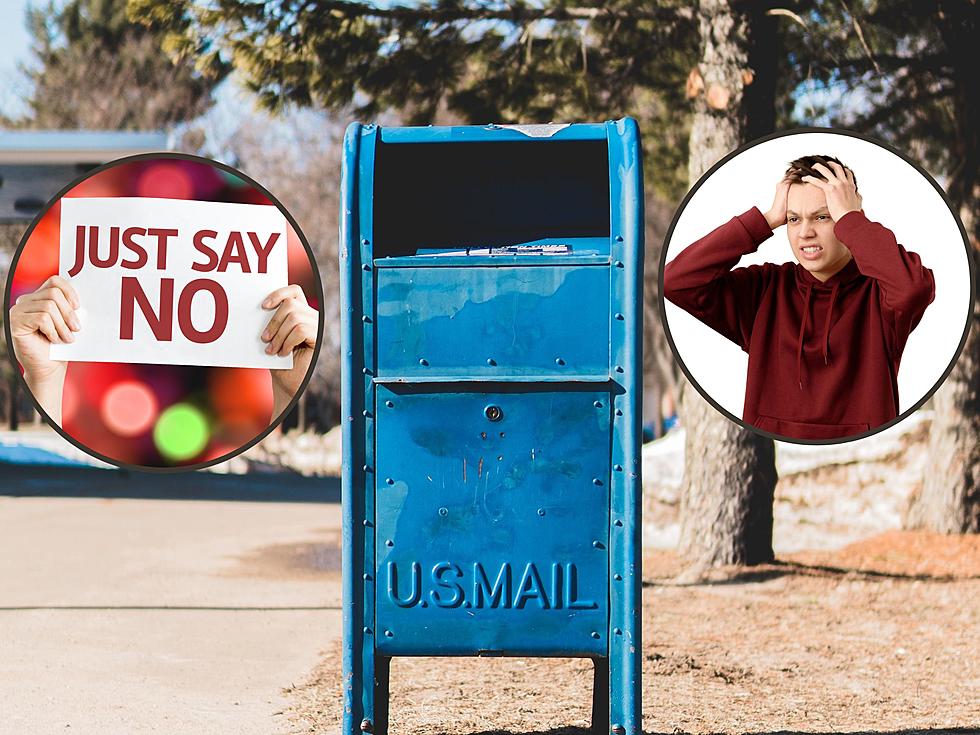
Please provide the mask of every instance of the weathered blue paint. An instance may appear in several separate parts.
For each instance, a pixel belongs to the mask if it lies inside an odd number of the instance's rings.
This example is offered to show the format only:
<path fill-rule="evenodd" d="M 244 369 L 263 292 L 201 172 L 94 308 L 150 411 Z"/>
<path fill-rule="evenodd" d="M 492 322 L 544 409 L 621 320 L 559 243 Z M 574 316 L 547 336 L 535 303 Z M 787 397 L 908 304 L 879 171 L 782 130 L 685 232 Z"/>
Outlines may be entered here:
<path fill-rule="evenodd" d="M 378 650 L 390 655 L 425 655 L 434 652 L 450 655 L 507 654 L 606 656 L 608 526 L 604 507 L 609 476 L 610 411 L 608 386 L 595 385 L 569 391 L 526 386 L 506 392 L 444 392 L 446 386 L 419 394 L 413 387 L 380 385 L 377 394 L 377 442 L 379 462 L 376 475 L 378 584 L 377 589 Z M 492 422 L 485 413 L 488 406 L 498 406 L 501 415 Z"/>
<path fill-rule="evenodd" d="M 383 269 L 377 273 L 377 338 L 379 378 L 440 376 L 455 378 L 592 374 L 605 374 L 609 360 L 609 268 L 556 265 L 552 267 L 462 267 L 451 274 L 441 267 Z"/>
<path fill-rule="evenodd" d="M 341 212 L 344 462 L 344 733 L 387 731 L 389 663 L 394 655 L 518 655 L 591 657 L 596 663 L 593 721 L 596 732 L 640 734 L 640 507 L 639 416 L 641 375 L 642 187 L 637 126 L 629 119 L 601 124 L 515 130 L 497 126 L 383 129 L 353 124 L 345 137 Z M 582 154 L 582 169 L 568 168 L 565 151 Z M 538 155 L 518 153 L 527 147 L 561 144 Z M 521 169 L 555 161 L 556 171 Z M 462 169 L 448 149 L 464 152 Z M 414 144 L 423 155 L 404 153 Z"/>
<path fill-rule="evenodd" d="M 499 125 L 439 127 L 434 126 L 389 128 L 382 129 L 382 141 L 386 143 L 437 143 L 468 142 L 526 142 L 533 143 L 550 140 L 554 141 L 569 140 L 606 140 L 607 134 L 603 124 L 592 124 L 581 123 L 570 125 L 504 126 Z M 531 128 L 539 137 L 533 137 L 520 131 L 518 127 Z"/>

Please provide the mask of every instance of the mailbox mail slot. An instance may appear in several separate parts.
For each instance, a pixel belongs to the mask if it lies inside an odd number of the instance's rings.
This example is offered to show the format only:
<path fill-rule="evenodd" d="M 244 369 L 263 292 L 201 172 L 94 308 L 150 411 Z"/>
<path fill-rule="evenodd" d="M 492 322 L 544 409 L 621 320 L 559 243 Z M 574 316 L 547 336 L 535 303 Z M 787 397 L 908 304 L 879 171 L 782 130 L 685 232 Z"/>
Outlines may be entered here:
<path fill-rule="evenodd" d="M 345 138 L 340 239 L 343 355 L 344 678 L 345 694 L 343 733 L 388 732 L 388 672 L 393 656 L 586 656 L 595 662 L 592 720 L 595 733 L 640 734 L 640 507 L 639 417 L 641 365 L 642 179 L 636 125 L 629 119 L 595 125 L 508 127 L 384 128 L 353 123 Z"/>

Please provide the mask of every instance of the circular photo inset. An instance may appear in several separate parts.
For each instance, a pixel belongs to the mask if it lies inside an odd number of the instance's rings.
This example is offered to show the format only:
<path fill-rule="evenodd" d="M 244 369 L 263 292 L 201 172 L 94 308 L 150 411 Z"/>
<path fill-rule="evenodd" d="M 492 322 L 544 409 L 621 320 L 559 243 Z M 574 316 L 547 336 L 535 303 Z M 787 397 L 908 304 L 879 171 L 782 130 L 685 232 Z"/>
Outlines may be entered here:
<path fill-rule="evenodd" d="M 859 438 L 890 426 L 922 405 L 948 375 L 965 341 L 973 295 L 972 264 L 964 231 L 937 183 L 916 164 L 885 145 L 848 132 L 806 129 L 770 136 L 731 153 L 702 178 L 683 201 L 668 232 L 661 263 L 662 308 L 668 340 L 686 376 L 711 405 L 742 425 L 773 438 L 801 443 L 832 443 Z"/>
<path fill-rule="evenodd" d="M 277 425 L 309 380 L 320 344 L 323 322 L 318 274 L 312 252 L 296 222 L 270 193 L 240 172 L 208 159 L 176 153 L 156 153 L 120 159 L 88 172 L 48 203 L 25 234 L 12 261 L 4 305 L 7 348 L 39 410 L 66 439 L 90 454 L 116 465 L 154 470 L 194 469 L 223 461 L 257 442 Z"/>

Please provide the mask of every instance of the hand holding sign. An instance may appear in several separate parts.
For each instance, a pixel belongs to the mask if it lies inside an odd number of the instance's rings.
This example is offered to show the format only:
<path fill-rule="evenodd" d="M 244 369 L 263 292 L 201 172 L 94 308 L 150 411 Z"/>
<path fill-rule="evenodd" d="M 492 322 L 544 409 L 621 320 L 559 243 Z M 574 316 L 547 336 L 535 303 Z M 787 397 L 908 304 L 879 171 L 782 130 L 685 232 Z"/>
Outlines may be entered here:
<path fill-rule="evenodd" d="M 266 323 L 261 303 L 272 291 L 287 286 L 286 220 L 276 207 L 234 203 L 128 197 L 109 198 L 64 198 L 61 209 L 60 271 L 70 282 L 86 307 L 80 321 L 86 327 L 73 342 L 53 343 L 51 359 L 62 360 L 291 369 L 292 357 L 268 353 L 259 337 Z"/>
<path fill-rule="evenodd" d="M 60 422 L 62 389 L 66 371 L 66 363 L 50 359 L 51 345 L 74 342 L 74 333 L 80 329 L 80 323 L 75 311 L 79 306 L 78 296 L 66 280 L 58 276 L 51 276 L 35 292 L 19 296 L 9 313 L 12 340 L 15 357 L 24 369 L 25 380 L 44 411 L 56 422 Z"/>
<path fill-rule="evenodd" d="M 305 295 L 299 286 L 292 285 L 273 291 L 262 304 L 263 309 L 276 311 L 260 338 L 267 343 L 266 354 L 293 355 L 293 367 L 289 370 L 281 370 L 272 372 L 274 402 L 273 418 L 279 415 L 299 389 L 308 370 L 315 348 L 318 329 L 319 313 L 308 305 Z"/>

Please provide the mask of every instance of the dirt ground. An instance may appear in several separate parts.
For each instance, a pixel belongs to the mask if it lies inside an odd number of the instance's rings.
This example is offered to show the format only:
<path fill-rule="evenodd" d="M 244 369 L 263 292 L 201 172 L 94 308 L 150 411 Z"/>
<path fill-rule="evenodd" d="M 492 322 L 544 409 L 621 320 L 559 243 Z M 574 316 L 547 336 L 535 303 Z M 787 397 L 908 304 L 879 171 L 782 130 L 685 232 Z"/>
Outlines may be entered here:
<path fill-rule="evenodd" d="M 980 733 L 980 536 L 960 537 L 894 530 L 836 550 L 790 553 L 771 566 L 723 569 L 705 583 L 684 586 L 674 581 L 681 567 L 672 552 L 651 551 L 644 559 L 643 715 L 646 733 L 889 733 Z M 589 660 L 513 659 L 400 659 L 392 664 L 391 734 L 583 733 L 589 722 L 592 675 Z M 294 705 L 288 713 L 298 733 L 337 733 L 341 715 L 340 648 L 336 643 L 307 681 L 286 690 Z"/>

